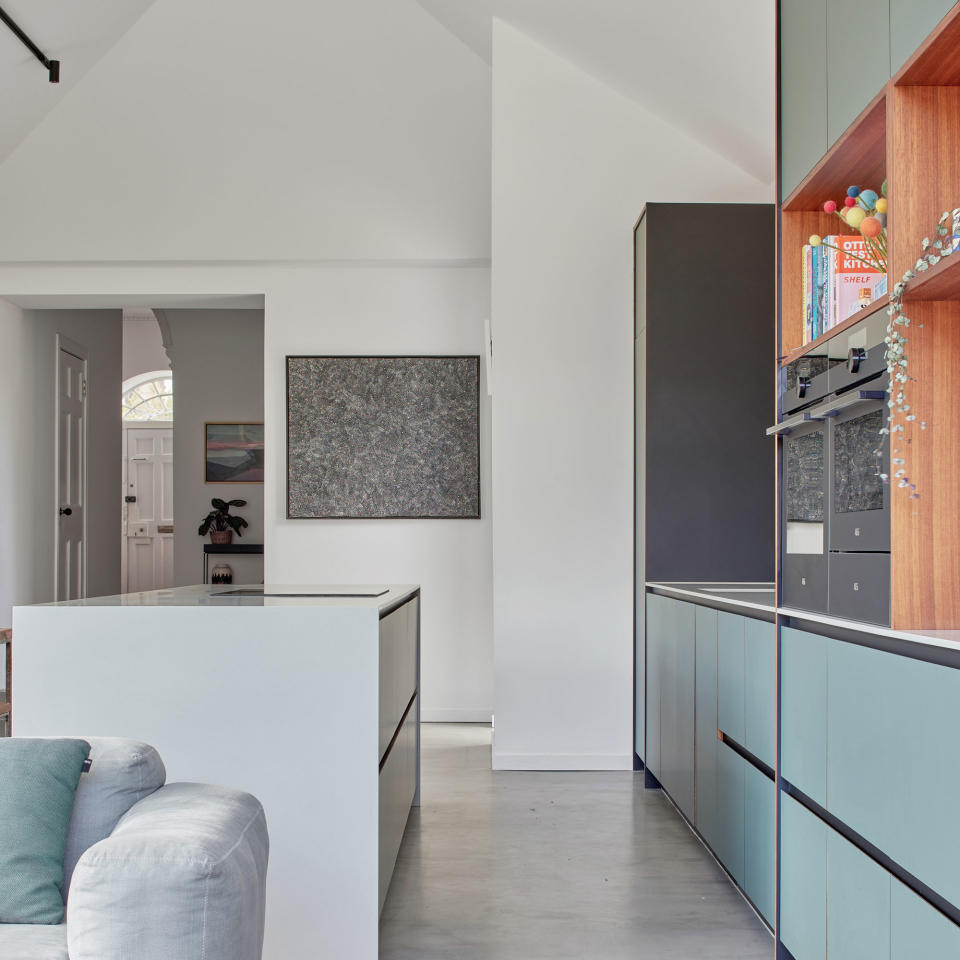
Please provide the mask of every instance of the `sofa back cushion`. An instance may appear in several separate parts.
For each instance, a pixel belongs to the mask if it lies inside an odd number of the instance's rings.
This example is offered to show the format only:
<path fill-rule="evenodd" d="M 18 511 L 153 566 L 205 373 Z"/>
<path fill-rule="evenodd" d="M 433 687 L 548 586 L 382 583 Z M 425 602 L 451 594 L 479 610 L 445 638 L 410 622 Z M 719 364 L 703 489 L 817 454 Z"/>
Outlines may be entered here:
<path fill-rule="evenodd" d="M 65 848 L 77 787 L 91 748 L 87 741 L 73 739 L 0 738 L 0 924 L 61 924 L 64 915 L 63 900 Z"/>
<path fill-rule="evenodd" d="M 92 738 L 87 738 L 90 745 L 90 766 L 78 787 L 69 828 L 63 865 L 64 880 L 63 893 L 65 902 L 77 861 L 88 848 L 109 836 L 121 818 L 136 803 L 164 785 L 166 776 L 165 767 L 156 750 L 145 743 L 121 738 Z"/>

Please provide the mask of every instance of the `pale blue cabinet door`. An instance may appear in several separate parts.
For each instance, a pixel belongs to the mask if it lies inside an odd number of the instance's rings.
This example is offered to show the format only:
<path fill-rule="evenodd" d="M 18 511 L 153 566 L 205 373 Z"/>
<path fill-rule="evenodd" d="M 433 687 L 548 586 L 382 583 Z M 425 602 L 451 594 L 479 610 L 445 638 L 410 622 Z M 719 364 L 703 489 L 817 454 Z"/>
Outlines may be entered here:
<path fill-rule="evenodd" d="M 783 777 L 822 806 L 826 806 L 827 726 L 827 640 L 822 636 L 786 627 L 781 629 L 781 690 L 780 709 L 781 737 L 780 772 Z"/>
<path fill-rule="evenodd" d="M 724 743 L 718 743 L 717 766 L 717 842 L 714 851 L 721 862 L 740 886 L 744 886 L 744 819 L 745 797 L 745 772 L 746 762 Z"/>
<path fill-rule="evenodd" d="M 780 67 L 781 168 L 782 182 L 781 200 L 789 195 L 825 153 L 828 145 L 827 126 L 827 97 L 826 0 L 781 0 L 780 9 L 781 58 Z"/>
<path fill-rule="evenodd" d="M 744 652 L 744 617 L 720 611 L 718 617 L 718 721 L 719 729 L 743 746 L 745 737 L 744 722 L 744 687 L 745 675 Z"/>
<path fill-rule="evenodd" d="M 835 640 L 828 640 L 828 752 L 827 806 L 838 818 L 951 903 L 960 904 L 960 875 L 955 854 L 960 848 L 960 765 L 957 761 L 957 732 L 960 728 L 960 670 Z"/>
<path fill-rule="evenodd" d="M 717 792 L 717 750 L 719 742 L 716 735 L 717 727 L 717 611 L 697 606 L 696 618 L 696 827 L 711 848 L 716 848 Z"/>
<path fill-rule="evenodd" d="M 889 0 L 890 18 L 890 36 L 891 74 L 896 73 L 936 26 L 939 21 L 954 5 L 953 0 Z"/>
<path fill-rule="evenodd" d="M 645 762 L 651 773 L 659 779 L 660 767 L 660 691 L 661 669 L 664 650 L 669 640 L 672 616 L 672 600 L 651 593 L 647 599 L 646 624 L 646 753 Z"/>
<path fill-rule="evenodd" d="M 780 813 L 780 939 L 796 960 L 826 960 L 826 925 L 827 889 L 826 861 L 827 825 L 784 792 L 781 796 Z"/>
<path fill-rule="evenodd" d="M 890 953 L 890 874 L 832 829 L 828 831 L 827 850 L 827 955 L 833 960 L 886 960 Z"/>
<path fill-rule="evenodd" d="M 891 943 L 890 960 L 944 960 L 960 957 L 960 928 L 898 881 L 891 878 L 891 918 L 890 929 Z"/>
<path fill-rule="evenodd" d="M 686 817 L 692 821 L 694 816 L 695 658 L 695 605 L 680 601 L 671 601 L 669 638 L 664 648 L 661 663 L 660 690 L 660 782 Z"/>
<path fill-rule="evenodd" d="M 774 624 L 748 618 L 745 621 L 745 740 L 743 744 L 747 750 L 771 767 L 776 766 L 776 629 Z"/>
<path fill-rule="evenodd" d="M 889 49 L 890 0 L 827 0 L 827 103 L 828 143 L 833 144 L 890 78 L 889 63 L 884 55 Z M 879 190 L 879 184 L 868 184 L 872 189 Z"/>
<path fill-rule="evenodd" d="M 750 763 L 744 762 L 745 786 L 745 806 L 744 881 L 743 885 L 745 892 L 769 924 L 774 925 L 775 881 L 775 785 L 772 780 Z"/>

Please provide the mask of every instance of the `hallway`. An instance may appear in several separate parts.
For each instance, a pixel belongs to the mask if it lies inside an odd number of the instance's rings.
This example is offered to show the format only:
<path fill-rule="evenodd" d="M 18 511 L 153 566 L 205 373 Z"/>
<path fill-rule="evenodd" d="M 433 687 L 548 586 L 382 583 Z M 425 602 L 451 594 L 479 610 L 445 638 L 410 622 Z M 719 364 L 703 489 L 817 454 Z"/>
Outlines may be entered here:
<path fill-rule="evenodd" d="M 423 724 L 422 807 L 412 813 L 381 920 L 380 960 L 744 960 L 768 960 L 773 954 L 772 936 L 660 792 L 642 790 L 642 778 L 629 772 L 587 773 L 491 772 L 490 763 L 491 729 L 485 725 Z"/>

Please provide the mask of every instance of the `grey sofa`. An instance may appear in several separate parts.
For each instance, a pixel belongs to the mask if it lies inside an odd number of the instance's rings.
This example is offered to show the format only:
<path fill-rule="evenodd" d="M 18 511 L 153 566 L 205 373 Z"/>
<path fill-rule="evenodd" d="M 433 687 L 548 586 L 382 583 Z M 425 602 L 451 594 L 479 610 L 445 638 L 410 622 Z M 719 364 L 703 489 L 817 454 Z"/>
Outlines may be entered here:
<path fill-rule="evenodd" d="M 261 960 L 269 839 L 262 807 L 253 796 L 231 789 L 192 783 L 165 784 L 166 771 L 157 751 L 148 745 L 130 740 L 87 738 L 91 745 L 91 768 L 81 776 L 69 830 L 64 867 L 65 923 L 58 926 L 0 924 L 0 959 L 5 960 Z"/>

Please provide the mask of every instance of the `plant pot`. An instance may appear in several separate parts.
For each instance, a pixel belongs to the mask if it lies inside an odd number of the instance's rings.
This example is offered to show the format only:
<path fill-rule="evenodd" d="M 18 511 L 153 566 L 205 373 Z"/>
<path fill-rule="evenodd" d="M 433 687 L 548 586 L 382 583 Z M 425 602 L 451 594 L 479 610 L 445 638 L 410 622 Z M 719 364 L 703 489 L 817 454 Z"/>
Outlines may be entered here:
<path fill-rule="evenodd" d="M 223 531 L 210 530 L 210 539 L 212 544 L 221 545 L 227 545 L 232 543 L 233 531 L 230 529 Z"/>

